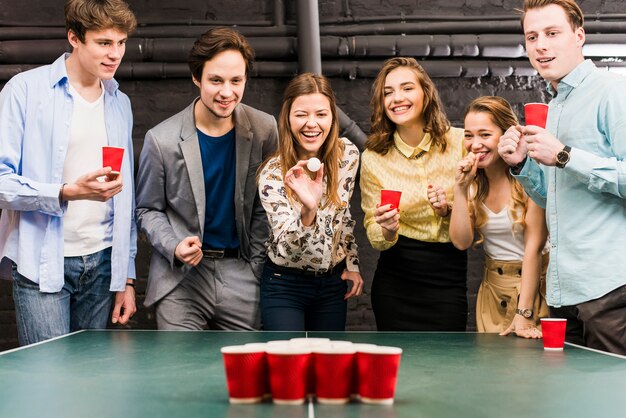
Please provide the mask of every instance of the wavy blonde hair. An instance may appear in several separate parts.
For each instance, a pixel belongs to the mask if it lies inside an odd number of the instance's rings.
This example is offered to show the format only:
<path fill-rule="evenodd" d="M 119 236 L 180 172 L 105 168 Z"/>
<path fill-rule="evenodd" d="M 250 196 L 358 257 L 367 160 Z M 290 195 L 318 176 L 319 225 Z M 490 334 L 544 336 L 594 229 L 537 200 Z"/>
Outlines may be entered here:
<path fill-rule="evenodd" d="M 433 144 L 439 147 L 440 151 L 444 153 L 447 145 L 446 135 L 450 127 L 450 123 L 443 111 L 443 106 L 434 83 L 420 64 L 414 58 L 396 57 L 385 61 L 372 86 L 370 102 L 371 116 L 371 132 L 365 145 L 366 148 L 384 155 L 388 152 L 393 143 L 393 134 L 396 128 L 395 124 L 389 119 L 385 111 L 385 105 L 384 88 L 387 75 L 392 71 L 401 67 L 406 67 L 413 71 L 424 93 L 423 111 L 424 131 L 430 133 Z"/>
<path fill-rule="evenodd" d="M 331 205 L 340 206 L 340 200 L 338 192 L 339 182 L 339 164 L 344 152 L 344 144 L 339 138 L 339 127 L 335 96 L 329 81 L 323 76 L 310 73 L 302 73 L 291 80 L 285 91 L 278 123 L 279 141 L 276 153 L 269 158 L 278 156 L 281 166 L 282 175 L 284 180 L 286 172 L 298 162 L 297 149 L 298 139 L 292 134 L 289 118 L 292 105 L 297 97 L 312 94 L 322 94 L 328 99 L 332 116 L 332 125 L 327 137 L 318 152 L 318 157 L 324 165 L 324 176 L 326 180 L 326 186 L 325 195 L 327 199 L 323 207 Z M 290 190 L 286 188 L 290 198 L 295 199 Z"/>
<path fill-rule="evenodd" d="M 495 96 L 483 96 L 472 101 L 464 114 L 464 118 L 470 113 L 483 113 L 488 114 L 493 123 L 504 133 L 511 126 L 518 125 L 518 120 L 509 104 L 505 99 Z M 470 213 L 474 220 L 474 227 L 479 236 L 474 245 L 482 243 L 485 239 L 479 229 L 487 223 L 487 214 L 482 206 L 489 192 L 489 183 L 483 168 L 479 168 L 468 192 L 468 198 Z M 517 227 L 524 228 L 528 197 L 520 183 L 512 176 L 508 167 L 505 167 L 506 173 L 511 185 L 511 199 L 509 203 L 509 213 L 513 221 L 512 234 L 514 235 Z"/>

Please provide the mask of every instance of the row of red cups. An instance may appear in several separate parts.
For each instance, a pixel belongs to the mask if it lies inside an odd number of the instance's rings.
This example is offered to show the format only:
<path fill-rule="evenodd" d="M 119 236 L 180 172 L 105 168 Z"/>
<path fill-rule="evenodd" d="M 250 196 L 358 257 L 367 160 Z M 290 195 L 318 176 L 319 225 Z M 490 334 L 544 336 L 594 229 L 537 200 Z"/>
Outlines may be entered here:
<path fill-rule="evenodd" d="M 393 402 L 402 349 L 397 347 L 380 346 L 372 344 L 356 344 L 346 341 L 333 341 L 323 338 L 296 338 L 294 339 L 223 347 L 221 350 L 223 357 L 230 403 L 257 403 L 270 396 L 275 404 L 302 404 L 307 396 L 315 395 L 318 402 L 329 404 L 345 404 L 351 399 L 360 399 L 363 403 L 389 404 Z"/>

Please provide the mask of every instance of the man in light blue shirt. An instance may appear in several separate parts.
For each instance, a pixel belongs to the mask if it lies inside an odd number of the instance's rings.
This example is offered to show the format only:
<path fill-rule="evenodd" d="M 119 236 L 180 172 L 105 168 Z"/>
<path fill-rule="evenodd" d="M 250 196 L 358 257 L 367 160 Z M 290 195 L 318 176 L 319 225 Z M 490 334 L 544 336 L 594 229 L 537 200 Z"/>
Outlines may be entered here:
<path fill-rule="evenodd" d="M 582 53 L 585 36 L 582 11 L 573 0 L 525 0 L 522 20 L 528 57 L 532 65 L 548 83 L 548 90 L 553 97 L 550 103 L 546 130 L 536 126 L 513 126 L 500 138 L 499 151 L 531 198 L 546 209 L 551 248 L 546 297 L 551 309 L 551 316 L 567 318 L 567 340 L 594 348 L 626 355 L 626 165 L 626 77 L 598 70 L 590 60 L 585 60 Z"/>
<path fill-rule="evenodd" d="M 12 279 L 19 341 L 21 345 L 30 344 L 85 328 L 105 328 L 113 305 L 112 322 L 126 323 L 136 310 L 133 286 L 135 276 L 136 230 L 134 219 L 132 136 L 132 113 L 128 97 L 120 92 L 113 77 L 124 54 L 127 36 L 136 26 L 135 17 L 123 0 L 96 2 L 89 0 L 68 0 L 65 6 L 67 37 L 74 50 L 57 59 L 53 64 L 22 73 L 12 78 L 0 93 L 0 237 L 0 258 L 3 272 L 8 270 Z M 126 150 L 120 173 L 113 173 L 111 167 L 102 168 L 102 145 L 122 147 Z"/>

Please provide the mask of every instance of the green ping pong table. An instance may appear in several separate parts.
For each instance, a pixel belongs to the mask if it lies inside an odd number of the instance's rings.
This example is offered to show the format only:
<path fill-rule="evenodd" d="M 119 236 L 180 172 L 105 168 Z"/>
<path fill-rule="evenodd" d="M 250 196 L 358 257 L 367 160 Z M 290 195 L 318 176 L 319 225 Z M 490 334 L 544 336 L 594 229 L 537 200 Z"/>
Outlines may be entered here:
<path fill-rule="evenodd" d="M 541 341 L 474 333 L 314 333 L 133 331 L 108 330 L 104 331 L 83 331 L 35 345 L 0 353 L 0 418 L 38 417 L 88 418 L 109 417 L 192 417 L 229 418 L 270 417 L 283 418 L 342 417 L 367 418 L 470 417 L 626 417 L 626 358 L 569 345 L 561 352 L 544 352 Z M 339 406 L 310 403 L 298 406 L 274 405 L 270 402 L 253 405 L 229 405 L 220 350 L 222 346 L 304 336 L 320 337 L 403 347 L 404 352 L 401 360 L 395 403 L 391 407 L 353 403 Z"/>

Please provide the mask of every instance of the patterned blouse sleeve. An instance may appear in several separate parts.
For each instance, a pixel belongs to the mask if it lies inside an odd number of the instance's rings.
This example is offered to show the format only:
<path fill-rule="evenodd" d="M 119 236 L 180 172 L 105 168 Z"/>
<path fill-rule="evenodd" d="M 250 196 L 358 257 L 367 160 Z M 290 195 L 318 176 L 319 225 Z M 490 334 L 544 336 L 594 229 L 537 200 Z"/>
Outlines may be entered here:
<path fill-rule="evenodd" d="M 346 255 L 346 263 L 348 271 L 359 272 L 358 250 L 354 234 L 354 227 L 356 223 L 351 214 L 350 209 L 350 201 L 354 190 L 356 177 L 357 176 L 359 161 L 359 154 L 358 149 L 351 142 L 346 148 L 348 159 L 347 157 L 348 166 L 345 172 L 344 178 L 341 179 L 340 186 L 347 192 L 346 207 L 342 219 L 342 226 L 340 238 L 340 243 L 344 248 Z"/>
<path fill-rule="evenodd" d="M 300 211 L 287 196 L 285 185 L 283 181 L 279 159 L 274 158 L 268 162 L 261 172 L 259 180 L 259 193 L 262 204 L 267 214 L 271 230 L 270 239 L 270 250 L 276 257 L 285 259 L 297 263 L 302 258 L 302 254 L 313 255 L 322 252 L 319 249 L 324 247 L 324 242 L 332 242 L 332 237 L 328 240 L 324 235 L 324 220 L 319 211 L 312 226 L 306 226 L 302 224 Z M 314 264 L 321 264 L 321 259 L 320 261 Z"/>

